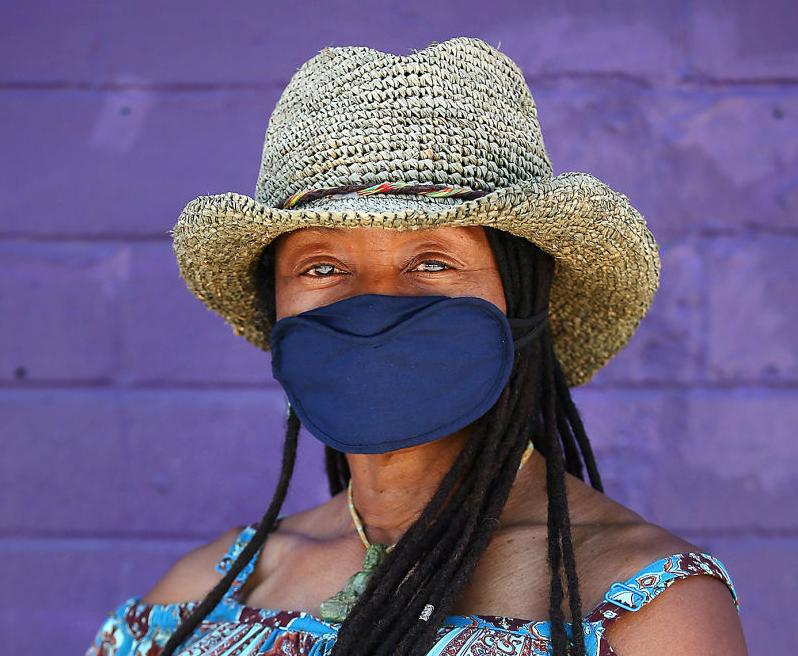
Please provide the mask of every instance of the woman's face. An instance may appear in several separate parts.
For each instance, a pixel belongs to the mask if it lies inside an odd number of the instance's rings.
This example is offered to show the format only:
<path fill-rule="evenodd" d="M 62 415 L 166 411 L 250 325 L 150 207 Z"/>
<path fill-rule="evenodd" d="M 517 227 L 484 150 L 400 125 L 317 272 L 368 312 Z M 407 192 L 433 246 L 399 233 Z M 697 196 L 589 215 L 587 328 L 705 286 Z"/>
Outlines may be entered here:
<path fill-rule="evenodd" d="M 473 296 L 490 301 L 506 313 L 506 306 L 501 278 L 483 226 L 459 226 L 430 229 L 403 231 L 379 228 L 303 228 L 281 235 L 275 242 L 275 283 L 276 319 L 293 315 L 349 297 L 363 294 Z"/>

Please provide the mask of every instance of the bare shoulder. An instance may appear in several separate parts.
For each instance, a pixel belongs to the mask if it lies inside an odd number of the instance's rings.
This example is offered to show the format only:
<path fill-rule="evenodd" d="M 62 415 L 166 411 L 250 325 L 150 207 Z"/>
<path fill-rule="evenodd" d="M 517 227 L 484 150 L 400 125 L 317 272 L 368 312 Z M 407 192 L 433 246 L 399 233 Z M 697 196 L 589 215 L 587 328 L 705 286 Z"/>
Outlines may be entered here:
<path fill-rule="evenodd" d="M 686 656 L 720 654 L 727 656 L 748 656 L 739 615 L 728 587 L 724 582 L 714 576 L 696 575 L 677 580 L 638 611 L 626 614 L 607 627 L 605 633 L 607 640 L 617 653 L 629 656 L 678 653 Z M 623 556 L 614 563 L 616 573 L 612 580 L 622 581 L 634 576 L 640 569 L 664 557 L 685 552 L 704 552 L 702 548 L 679 537 L 656 524 L 642 522 L 622 528 L 615 537 L 624 545 L 617 552 Z"/>
<path fill-rule="evenodd" d="M 733 598 L 727 585 L 715 576 L 695 575 L 677 580 L 637 611 L 625 614 L 606 626 L 605 636 L 616 653 L 625 656 L 653 656 L 659 654 L 746 656 L 747 652 L 741 624 Z M 685 552 L 706 552 L 703 548 L 644 518 L 622 504 L 578 482 L 573 482 L 577 514 L 582 522 L 580 549 L 584 569 L 580 575 L 580 588 L 585 581 L 586 597 L 592 601 L 601 600 L 612 582 L 622 582 L 632 577 L 645 567 L 663 558 Z"/>
<path fill-rule="evenodd" d="M 231 528 L 209 542 L 190 551 L 180 557 L 141 599 L 144 603 L 159 604 L 178 603 L 201 600 L 220 581 L 221 575 L 213 568 L 225 554 L 244 526 L 237 526 Z"/>
<path fill-rule="evenodd" d="M 210 541 L 186 553 L 178 559 L 141 599 L 144 603 L 163 604 L 202 600 L 224 576 L 215 570 L 215 566 L 224 555 L 244 528 L 244 525 L 232 527 Z M 331 501 L 291 514 L 284 515 L 278 528 L 269 535 L 268 548 L 256 560 L 256 572 L 250 579 L 246 588 L 269 576 L 289 554 L 294 553 L 297 546 L 309 541 L 323 539 L 334 530 L 329 511 Z"/>
<path fill-rule="evenodd" d="M 606 637 L 617 653 L 626 656 L 661 654 L 678 654 L 701 656 L 716 654 L 727 656 L 747 656 L 747 650 L 740 620 L 728 590 L 724 583 L 711 576 L 693 576 L 677 581 L 664 592 L 635 613 L 628 614 L 607 628 Z"/>

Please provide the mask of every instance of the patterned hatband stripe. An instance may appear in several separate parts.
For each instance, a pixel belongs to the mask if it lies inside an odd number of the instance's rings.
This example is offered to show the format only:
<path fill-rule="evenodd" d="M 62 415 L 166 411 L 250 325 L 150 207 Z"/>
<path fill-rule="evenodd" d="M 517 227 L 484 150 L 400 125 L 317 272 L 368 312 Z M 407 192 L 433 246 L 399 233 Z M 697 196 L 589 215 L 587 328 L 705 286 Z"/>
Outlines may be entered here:
<path fill-rule="evenodd" d="M 363 196 L 381 193 L 390 194 L 415 194 L 433 197 L 455 197 L 470 200 L 482 197 L 493 190 L 475 190 L 468 187 L 449 184 L 422 184 L 403 182 L 384 182 L 374 185 L 350 185 L 334 187 L 309 189 L 297 192 L 278 204 L 277 209 L 289 209 L 296 206 L 301 202 L 307 202 L 331 195 L 353 193 Z"/>

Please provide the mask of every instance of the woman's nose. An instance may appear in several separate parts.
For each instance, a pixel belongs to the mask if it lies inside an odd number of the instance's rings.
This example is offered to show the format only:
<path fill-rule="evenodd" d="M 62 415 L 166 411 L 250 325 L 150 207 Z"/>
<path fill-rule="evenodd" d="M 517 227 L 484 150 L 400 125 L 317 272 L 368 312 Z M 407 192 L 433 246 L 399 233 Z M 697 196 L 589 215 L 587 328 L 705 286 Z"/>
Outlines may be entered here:
<path fill-rule="evenodd" d="M 408 295 L 416 293 L 403 277 L 402 272 L 393 266 L 378 266 L 370 266 L 367 272 L 362 271 L 356 274 L 352 295 L 372 294 L 395 295 Z"/>

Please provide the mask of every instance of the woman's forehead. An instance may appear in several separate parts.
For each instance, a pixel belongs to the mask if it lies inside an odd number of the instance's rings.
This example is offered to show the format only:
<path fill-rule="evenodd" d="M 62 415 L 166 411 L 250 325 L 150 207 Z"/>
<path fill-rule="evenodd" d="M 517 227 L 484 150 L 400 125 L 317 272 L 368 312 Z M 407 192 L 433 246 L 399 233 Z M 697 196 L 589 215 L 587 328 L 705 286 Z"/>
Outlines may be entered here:
<path fill-rule="evenodd" d="M 360 241 L 403 244 L 427 241 L 431 239 L 438 239 L 446 242 L 476 245 L 488 245 L 483 226 L 449 226 L 411 230 L 400 230 L 375 227 L 342 227 L 310 226 L 297 229 L 279 236 L 276 241 L 285 244 L 292 244 L 303 245 L 309 242 L 329 241 L 330 243 Z"/>

